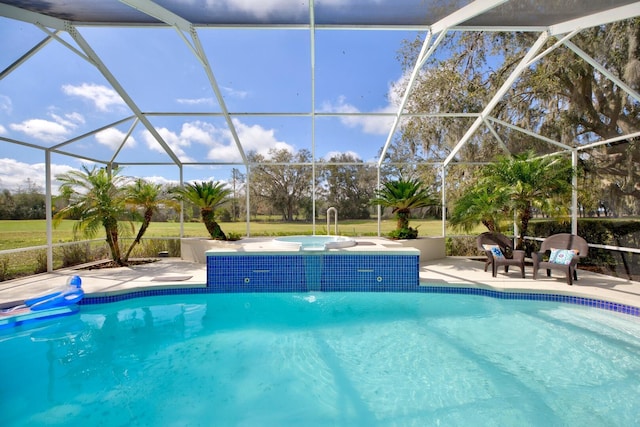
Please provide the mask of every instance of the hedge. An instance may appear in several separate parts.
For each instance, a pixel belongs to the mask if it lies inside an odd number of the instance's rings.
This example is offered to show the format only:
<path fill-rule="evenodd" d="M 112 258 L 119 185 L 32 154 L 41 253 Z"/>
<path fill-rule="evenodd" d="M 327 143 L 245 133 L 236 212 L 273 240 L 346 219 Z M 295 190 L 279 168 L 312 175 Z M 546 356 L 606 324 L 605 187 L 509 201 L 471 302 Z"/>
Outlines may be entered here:
<path fill-rule="evenodd" d="M 600 219 L 591 218 L 578 220 L 578 234 L 591 244 L 596 244 L 640 249 L 640 220 Z M 581 266 L 592 266 L 602 268 L 608 274 L 635 280 L 640 280 L 640 254 L 626 251 L 620 251 L 595 248 L 590 248 L 588 258 L 581 261 Z M 534 221 L 529 224 L 528 235 L 534 237 L 539 237 L 543 238 L 558 233 L 571 233 L 571 222 L 543 221 Z M 528 241 L 525 248 L 529 256 L 531 252 L 539 248 L 541 242 L 535 241 Z"/>

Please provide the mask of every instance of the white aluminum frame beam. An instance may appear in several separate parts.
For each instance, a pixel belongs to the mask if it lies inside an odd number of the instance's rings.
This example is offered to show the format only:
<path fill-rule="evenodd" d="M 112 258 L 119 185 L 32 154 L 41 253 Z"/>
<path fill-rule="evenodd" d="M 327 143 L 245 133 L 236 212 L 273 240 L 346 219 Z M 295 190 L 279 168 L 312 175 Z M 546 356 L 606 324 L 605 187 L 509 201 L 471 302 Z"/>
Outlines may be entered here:
<path fill-rule="evenodd" d="M 427 51 L 433 34 L 429 31 L 426 36 L 414 67 L 411 74 L 404 93 L 385 143 L 378 161 L 378 167 L 381 167 L 387 152 L 400 121 L 404 110 L 416 81 L 417 76 L 424 63 L 435 50 L 446 34 L 446 32 L 441 32 L 436 40 Z M 378 188 L 380 184 L 378 181 Z"/>
<path fill-rule="evenodd" d="M 40 150 L 45 150 L 48 148 L 37 144 L 27 142 L 6 137 L 0 136 L 0 141 L 3 141 L 21 146 L 32 148 Z"/>
<path fill-rule="evenodd" d="M 54 270 L 53 263 L 53 233 L 52 226 L 53 228 L 52 219 L 53 214 L 52 211 L 52 200 L 51 155 L 50 151 L 46 149 L 45 154 L 45 209 L 46 231 L 46 235 L 47 247 L 46 251 L 47 265 L 47 272 L 51 272 Z"/>
<path fill-rule="evenodd" d="M 558 147 L 564 150 L 568 150 L 572 149 L 572 147 L 552 139 L 544 136 L 537 133 L 512 124 L 496 118 L 491 116 L 488 116 L 487 120 L 501 125 L 510 128 L 519 132 L 523 133 L 550 144 Z"/>
<path fill-rule="evenodd" d="M 510 0 L 476 0 L 471 3 L 459 9 L 431 25 L 430 29 L 435 34 L 439 33 L 467 21 L 509 1 Z"/>
<path fill-rule="evenodd" d="M 311 155 L 313 160 L 311 185 L 312 189 L 312 234 L 316 235 L 316 161 L 316 138 L 316 90 L 315 43 L 315 5 L 314 0 L 309 0 L 309 18 L 310 26 L 309 30 L 310 44 L 310 76 L 311 110 Z M 337 212 L 336 214 L 336 230 L 337 228 Z"/>
<path fill-rule="evenodd" d="M 612 143 L 632 138 L 640 137 L 640 131 L 638 131 L 633 133 L 625 135 L 622 135 L 604 140 L 595 142 L 577 147 L 578 151 L 583 151 L 603 145 Z"/>
<path fill-rule="evenodd" d="M 149 0 L 121 0 L 119 1 L 139 11 L 155 18 L 173 27 L 191 50 L 203 67 L 213 90 L 233 139 L 245 165 L 249 163 L 243 148 L 236 129 L 228 110 L 221 91 L 201 43 L 200 42 L 196 28 L 193 24 L 180 16 L 161 6 Z M 189 34 L 191 38 L 191 42 L 186 38 L 185 33 Z"/>
<path fill-rule="evenodd" d="M 41 41 L 19 58 L 11 64 L 4 69 L 0 74 L 0 80 L 4 79 L 7 76 L 30 58 L 39 51 L 51 41 L 53 40 L 53 35 L 45 38 Z M 56 30 L 55 35 L 59 32 Z"/>
<path fill-rule="evenodd" d="M 86 54 L 62 38 L 58 35 L 59 31 L 52 31 L 48 28 L 44 26 L 39 24 L 34 24 L 37 26 L 44 32 L 78 56 L 94 66 L 96 65 Z"/>
<path fill-rule="evenodd" d="M 572 233 L 570 234 L 577 235 L 578 233 L 577 221 L 578 203 L 578 176 L 577 172 L 578 164 L 578 153 L 577 149 L 571 149 L 571 156 L 572 168 L 574 172 L 572 176 L 572 186 L 571 209 L 571 221 Z"/>
<path fill-rule="evenodd" d="M 109 162 L 110 165 L 114 163 L 117 157 L 129 138 L 130 138 L 135 128 L 139 122 L 139 118 L 136 118 L 131 125 L 128 130 L 121 142 L 114 152 Z"/>
<path fill-rule="evenodd" d="M 116 91 L 138 119 L 165 151 L 177 166 L 181 161 L 162 137 L 157 130 L 149 121 L 128 93 L 102 61 L 97 54 L 80 34 L 73 25 L 69 25 L 67 31 L 81 48 L 95 64 L 98 69 L 107 80 L 115 91 Z"/>
<path fill-rule="evenodd" d="M 507 78 L 503 84 L 493 96 L 480 115 L 474 122 L 453 149 L 444 162 L 444 166 L 448 165 L 454 158 L 458 152 L 467 142 L 489 115 L 493 109 L 511 87 L 515 81 L 524 71 L 530 64 L 531 59 L 534 58 L 538 51 L 543 47 L 549 36 L 547 32 L 542 32 L 534 44 L 513 71 Z"/>
<path fill-rule="evenodd" d="M 581 58 L 605 76 L 619 87 L 626 92 L 637 101 L 640 102 L 640 94 L 629 86 L 616 76 L 614 75 L 589 55 L 569 40 L 565 40 L 564 44 Z"/>
<path fill-rule="evenodd" d="M 60 19 L 30 11 L 2 3 L 0 3 L 0 16 L 4 16 L 13 19 L 34 24 L 39 25 L 61 31 L 66 31 L 65 23 L 66 22 Z"/>
<path fill-rule="evenodd" d="M 66 21 L 33 12 L 28 11 L 4 4 L 0 4 L 0 14 L 18 20 L 34 24 L 42 29 L 52 37 L 58 39 L 57 35 L 48 32 L 45 28 L 54 28 L 54 29 L 67 32 L 75 41 L 85 54 L 80 56 L 90 61 L 103 75 L 131 110 L 139 119 L 177 165 L 180 161 L 149 121 L 144 116 L 142 112 L 118 81 L 87 42 L 79 33 L 76 28 L 70 21 Z M 74 48 L 71 50 L 78 54 L 80 53 Z"/>
<path fill-rule="evenodd" d="M 384 158 L 393 138 L 398 126 L 420 70 L 423 66 L 427 59 L 431 56 L 446 34 L 446 30 L 496 7 L 504 3 L 509 0 L 477 0 L 468 5 L 459 9 L 435 23 L 429 28 L 426 36 L 404 92 L 403 96 L 387 138 L 378 161 L 378 168 L 382 165 Z M 435 34 L 439 34 L 437 38 L 431 46 L 429 47 L 432 38 Z"/>
<path fill-rule="evenodd" d="M 550 52 L 554 50 L 561 45 L 566 41 L 570 39 L 578 33 L 579 33 L 579 30 L 574 30 L 574 31 L 568 34 L 567 34 L 560 39 L 559 39 L 551 46 L 537 56 L 531 60 L 529 64 L 535 63 L 536 62 L 541 58 L 545 56 Z"/>
<path fill-rule="evenodd" d="M 496 131 L 494 127 L 490 121 L 489 122 L 489 118 L 485 118 L 483 121 L 484 124 L 497 141 L 499 146 L 506 154 L 510 154 L 510 152 L 505 142 L 504 141 Z"/>
<path fill-rule="evenodd" d="M 549 26 L 548 30 L 549 34 L 553 36 L 587 28 L 593 27 L 619 21 L 625 20 L 633 17 L 640 16 L 640 2 L 636 2 L 631 4 L 615 8 L 611 8 L 607 10 Z"/>
<path fill-rule="evenodd" d="M 50 150 L 55 151 L 59 150 L 61 148 L 74 142 L 85 138 L 94 134 L 96 134 L 102 131 L 119 125 L 132 119 L 136 117 L 132 115 L 108 124 L 99 128 L 93 130 L 80 135 L 49 147 Z"/>

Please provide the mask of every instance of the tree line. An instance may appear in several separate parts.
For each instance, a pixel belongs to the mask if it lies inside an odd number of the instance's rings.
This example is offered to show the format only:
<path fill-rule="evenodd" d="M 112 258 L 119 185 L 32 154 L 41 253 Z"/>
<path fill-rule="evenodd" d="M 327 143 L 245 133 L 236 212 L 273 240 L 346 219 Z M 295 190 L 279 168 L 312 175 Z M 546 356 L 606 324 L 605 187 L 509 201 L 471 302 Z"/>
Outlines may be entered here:
<path fill-rule="evenodd" d="M 229 192 L 224 205 L 218 207 L 218 217 L 225 221 L 244 220 L 246 213 L 246 197 L 248 188 L 251 205 L 252 218 L 267 216 L 284 221 L 310 221 L 313 215 L 312 202 L 315 185 L 316 216 L 320 216 L 330 206 L 337 207 L 341 219 L 369 219 L 376 210 L 371 201 L 375 195 L 377 176 L 376 168 L 349 154 L 338 154 L 325 163 L 317 164 L 316 176 L 314 184 L 310 153 L 305 149 L 295 153 L 284 150 L 273 150 L 266 156 L 250 153 L 249 158 L 252 165 L 249 176 L 238 169 L 233 169 L 230 177 L 225 180 L 225 187 Z M 45 195 L 42 189 L 29 181 L 28 186 L 15 192 L 5 189 L 0 194 L 0 219 L 44 219 L 46 212 Z M 62 185 L 52 201 L 53 215 L 70 205 L 72 193 L 69 185 Z M 154 221 L 179 221 L 179 211 L 174 204 L 165 203 L 154 215 Z M 188 200 L 184 200 L 184 217 L 186 221 L 201 218 L 198 206 Z M 124 186 L 139 181 L 135 178 L 116 174 L 115 186 Z M 157 189 L 165 199 L 177 185 L 161 185 Z M 70 218 L 77 219 L 77 214 L 70 212 Z M 86 169 L 80 175 L 87 175 L 91 169 Z M 95 167 L 94 174 L 100 170 Z M 296 162 L 302 165 L 291 165 Z M 120 169 L 119 174 L 126 172 Z"/>
<path fill-rule="evenodd" d="M 314 183 L 309 153 L 305 150 L 295 153 L 285 150 L 273 150 L 268 157 L 252 154 L 248 155 L 253 164 L 250 176 L 234 168 L 224 186 L 228 193 L 223 204 L 217 207 L 216 216 L 223 221 L 243 221 L 246 217 L 246 193 L 248 188 L 250 200 L 251 220 L 267 217 L 287 222 L 296 221 L 311 221 L 314 213 L 313 195 L 315 190 L 315 218 L 322 217 L 329 207 L 336 207 L 341 219 L 370 219 L 378 213 L 372 201 L 376 196 L 377 172 L 375 165 L 367 164 L 349 154 L 339 154 L 324 162 L 316 164 L 316 177 Z M 459 221 L 461 205 L 467 204 L 470 210 L 501 209 L 487 200 L 503 200 L 495 194 L 495 186 L 487 183 L 487 176 L 499 175 L 504 166 L 499 163 L 509 161 L 508 155 L 494 163 L 483 165 L 456 165 L 454 176 L 462 177 L 460 181 L 451 182 L 447 188 L 448 199 L 447 218 L 454 222 Z M 617 192 L 610 192 L 581 164 L 578 171 L 578 208 L 581 217 L 640 216 L 640 204 L 634 196 L 626 205 Z M 13 193 L 7 189 L 0 191 L 0 219 L 44 219 L 46 212 L 45 195 L 33 182 L 27 181 L 27 186 Z M 439 194 L 441 184 L 437 170 L 427 164 L 412 166 L 397 163 L 381 169 L 381 185 L 396 179 L 419 180 L 431 194 Z M 177 204 L 168 202 L 175 185 L 157 185 L 155 190 L 164 202 L 154 211 L 153 221 L 179 221 L 180 213 Z M 69 206 L 71 201 L 68 187 L 62 186 L 52 201 L 53 215 Z M 188 200 L 184 200 L 184 220 L 191 221 L 202 219 L 200 207 Z M 412 212 L 423 217 L 441 218 L 442 207 L 430 204 Z M 543 175 L 531 190 L 546 193 L 551 187 Z M 532 206 L 530 218 L 552 215 L 541 206 Z M 152 184 L 129 176 L 126 181 L 135 182 L 139 186 Z M 533 152 L 522 154 L 531 162 L 535 161 Z M 555 200 L 557 206 L 568 206 L 568 201 Z M 70 211 L 69 218 L 78 220 L 78 215 Z"/>
<path fill-rule="evenodd" d="M 0 190 L 0 219 L 5 220 L 45 219 L 46 211 L 46 202 L 45 195 L 42 190 L 34 183 L 27 178 L 26 186 L 12 193 L 9 189 L 4 189 Z"/>

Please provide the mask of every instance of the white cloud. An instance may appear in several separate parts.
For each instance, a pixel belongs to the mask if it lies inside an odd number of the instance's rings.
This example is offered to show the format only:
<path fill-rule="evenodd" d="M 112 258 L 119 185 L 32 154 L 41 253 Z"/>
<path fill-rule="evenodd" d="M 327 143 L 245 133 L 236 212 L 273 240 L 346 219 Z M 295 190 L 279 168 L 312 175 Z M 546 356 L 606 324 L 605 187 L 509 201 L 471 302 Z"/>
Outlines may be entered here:
<path fill-rule="evenodd" d="M 72 96 L 78 96 L 93 103 L 96 108 L 100 111 L 106 112 L 110 111 L 112 107 L 118 107 L 126 105 L 122 98 L 121 98 L 115 90 L 105 86 L 89 83 L 84 83 L 78 86 L 70 85 L 63 85 L 62 89 L 65 94 Z"/>
<path fill-rule="evenodd" d="M 294 147 L 284 141 L 280 141 L 276 138 L 274 129 L 267 129 L 258 125 L 246 125 L 237 119 L 233 119 L 233 123 L 240 142 L 245 153 L 255 152 L 263 156 L 268 159 L 270 149 L 294 151 Z M 225 128 L 217 130 L 221 134 L 222 140 L 217 140 L 213 147 L 209 151 L 208 158 L 212 160 L 232 161 L 241 161 L 242 159 L 235 143 L 229 130 Z"/>
<path fill-rule="evenodd" d="M 229 87 L 222 87 L 221 89 L 227 94 L 231 97 L 235 98 L 244 99 L 249 95 L 249 92 L 245 91 L 237 90 L 233 88 Z"/>
<path fill-rule="evenodd" d="M 212 98 L 180 98 L 176 100 L 179 104 L 188 105 L 214 105 L 214 99 Z"/>
<path fill-rule="evenodd" d="M 11 98 L 5 95 L 0 95 L 0 113 L 4 113 L 8 115 L 12 113 L 13 108 L 12 106 L 12 102 Z"/>
<path fill-rule="evenodd" d="M 177 180 L 171 180 L 161 176 L 154 175 L 152 176 L 147 176 L 143 177 L 144 180 L 155 184 L 164 185 L 168 185 L 166 184 L 177 186 L 180 182 Z"/>
<path fill-rule="evenodd" d="M 65 114 L 65 116 L 60 116 L 54 113 L 49 113 L 50 117 L 54 119 L 55 122 L 68 129 L 76 128 L 78 124 L 84 124 L 84 117 L 79 113 L 75 113 Z"/>
<path fill-rule="evenodd" d="M 388 134 L 392 125 L 394 120 L 394 116 L 357 116 L 344 116 L 340 117 L 341 122 L 348 127 L 357 128 L 361 128 L 363 132 L 370 134 L 383 135 Z M 388 104 L 380 108 L 370 111 L 370 113 L 377 114 L 383 113 L 388 114 L 396 114 L 401 102 L 401 95 L 397 89 L 405 84 L 409 76 L 408 74 L 404 74 L 396 80 L 390 83 L 388 87 L 387 94 Z M 320 112 L 333 113 L 363 113 L 355 106 L 347 102 L 346 97 L 341 96 L 334 102 L 327 101 L 323 103 Z"/>
<path fill-rule="evenodd" d="M 76 124 L 84 124 L 85 122 L 84 116 L 82 114 L 75 112 L 71 113 L 69 113 L 65 114 L 65 118 L 70 121 Z"/>
<path fill-rule="evenodd" d="M 291 0 L 207 0 L 207 6 L 214 8 L 226 8 L 232 10 L 238 11 L 263 19 L 275 13 L 281 14 L 284 10 L 295 16 L 308 12 L 308 6 L 307 2 L 291 2 Z"/>
<path fill-rule="evenodd" d="M 202 105 L 211 106 L 216 106 L 217 102 L 214 98 L 210 97 L 204 97 L 200 98 L 179 98 L 175 100 L 178 104 L 194 106 Z M 238 90 L 230 87 L 221 87 L 222 91 L 231 98 L 244 99 L 248 97 L 249 93 L 250 92 Z"/>
<path fill-rule="evenodd" d="M 201 121 L 183 123 L 180 133 L 176 133 L 164 128 L 157 129 L 161 136 L 178 157 L 183 161 L 194 161 L 186 155 L 184 149 L 194 144 L 199 144 L 208 148 L 207 159 L 212 161 L 229 162 L 241 162 L 242 158 L 230 131 L 225 127 L 217 127 L 209 123 Z M 273 129 L 266 129 L 258 125 L 247 125 L 234 118 L 233 122 L 245 153 L 253 151 L 268 157 L 268 151 L 273 148 L 280 150 L 285 149 L 294 152 L 294 147 L 286 142 L 278 140 Z M 153 150 L 160 152 L 165 152 L 147 130 L 143 134 L 148 147 Z"/>
<path fill-rule="evenodd" d="M 64 117 L 52 112 L 49 114 L 53 121 L 44 119 L 29 119 L 19 123 L 14 123 L 9 125 L 12 130 L 21 132 L 33 138 L 46 142 L 62 142 L 70 133 L 74 129 L 80 124 L 84 124 L 84 119 L 82 115 L 78 113 L 74 113 L 66 114 Z"/>
<path fill-rule="evenodd" d="M 181 137 L 197 143 L 210 146 L 216 144 L 217 137 L 220 132 L 217 128 L 209 123 L 198 121 L 194 122 L 188 122 L 183 124 L 181 132 Z"/>
<path fill-rule="evenodd" d="M 394 116 L 367 116 L 341 116 L 340 121 L 348 127 L 357 128 L 361 128 L 363 132 L 370 134 L 383 135 L 388 134 L 394 120 Z M 346 102 L 346 97 L 340 97 L 335 103 L 329 102 L 324 102 L 320 112 L 347 113 L 362 113 L 359 109 L 353 105 Z M 397 108 L 390 104 L 382 108 L 370 112 L 372 113 L 395 113 Z"/>
<path fill-rule="evenodd" d="M 4 134 L 8 133 L 7 132 L 6 128 L 2 125 L 0 123 L 0 135 Z"/>
<path fill-rule="evenodd" d="M 117 149 L 120 146 L 126 135 L 125 133 L 117 129 L 113 128 L 109 128 L 95 134 L 95 138 L 97 142 L 108 147 L 113 150 Z M 127 148 L 131 148 L 136 146 L 136 141 L 133 136 L 129 136 L 126 143 L 124 147 Z"/>
<path fill-rule="evenodd" d="M 38 163 L 30 164 L 7 158 L 0 158 L 0 188 L 9 190 L 15 192 L 25 188 L 27 179 L 29 179 L 33 185 L 44 192 L 46 172 L 45 167 L 45 163 Z M 51 169 L 53 177 L 60 174 L 68 172 L 73 169 L 72 166 L 52 164 Z M 52 185 L 52 193 L 57 195 L 59 185 L 54 179 Z"/>
<path fill-rule="evenodd" d="M 10 129 L 21 132 L 36 139 L 46 142 L 58 142 L 63 141 L 70 131 L 69 129 L 62 124 L 52 121 L 41 119 L 31 119 L 23 121 L 22 123 L 10 124 Z"/>
<path fill-rule="evenodd" d="M 189 147 L 191 142 L 187 139 L 165 128 L 157 128 L 158 133 L 175 154 L 181 161 L 190 162 L 194 160 L 189 157 L 184 150 L 184 147 Z M 161 153 L 165 153 L 164 149 L 147 129 L 143 133 L 143 137 L 148 148 Z"/>

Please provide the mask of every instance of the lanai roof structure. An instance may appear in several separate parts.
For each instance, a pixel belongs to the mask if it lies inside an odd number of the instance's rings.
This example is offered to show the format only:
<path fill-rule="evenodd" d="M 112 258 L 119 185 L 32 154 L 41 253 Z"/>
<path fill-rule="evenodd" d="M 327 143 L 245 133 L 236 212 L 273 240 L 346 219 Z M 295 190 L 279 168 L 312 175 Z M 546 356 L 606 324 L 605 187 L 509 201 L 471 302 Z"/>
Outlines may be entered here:
<path fill-rule="evenodd" d="M 586 61 L 640 103 L 640 94 L 570 41 L 584 29 L 640 16 L 640 2 L 628 0 L 481 0 L 477 1 L 409 0 L 71 0 L 61 1 L 1 0 L 0 5 L 1 50 L 0 63 L 0 95 L 9 93 L 17 105 L 22 97 L 37 98 L 51 76 L 65 75 L 74 81 L 76 68 L 91 68 L 98 84 L 82 82 L 84 89 L 95 88 L 95 100 L 118 105 L 118 116 L 97 114 L 83 118 L 59 133 L 37 134 L 19 131 L 42 122 L 24 121 L 14 126 L 0 123 L 2 151 L 27 149 L 44 154 L 47 193 L 51 197 L 52 159 L 66 158 L 106 165 L 163 167 L 172 180 L 183 182 L 196 176 L 185 168 L 237 166 L 251 168 L 247 153 L 261 150 L 252 133 L 260 129 L 274 147 L 289 147 L 289 134 L 297 147 L 310 150 L 312 166 L 338 146 L 344 151 L 367 151 L 365 161 L 382 168 L 387 151 L 399 135 L 403 119 L 419 113 L 406 108 L 418 75 L 447 33 L 467 31 L 517 31 L 535 33 L 538 39 L 481 111 L 471 113 L 447 112 L 442 116 L 467 118 L 469 127 L 452 148 L 431 161 L 444 169 L 458 161 L 458 152 L 479 130 L 488 130 L 499 139 L 495 124 L 542 139 L 557 150 L 575 154 L 586 147 L 582 141 L 568 144 L 493 118 L 492 111 L 526 68 L 560 46 L 574 52 L 577 61 Z M 355 86 L 367 78 L 367 67 L 377 67 L 376 56 L 358 54 L 361 45 L 379 43 L 379 55 L 395 55 L 402 39 L 414 39 L 420 33 L 424 40 L 412 72 L 405 74 L 405 91 L 379 108 L 366 110 L 339 100 L 327 103 L 332 85 Z M 240 100 L 245 83 L 251 79 L 266 87 L 278 81 L 278 93 L 266 92 L 250 111 Z M 362 140 L 357 150 L 349 146 L 354 125 L 377 127 Z M 590 147 L 640 136 L 639 130 L 607 140 L 589 141 Z M 57 48 L 59 61 L 38 63 L 41 51 Z M 185 80 L 198 82 L 200 94 L 179 92 Z M 389 97 L 388 81 L 373 96 L 368 88 L 360 97 Z M 264 56 L 265 46 L 280 44 L 282 49 L 277 58 Z M 179 73 L 165 73 L 167 62 L 184 64 Z M 142 86 L 156 88 L 156 97 L 141 97 Z M 335 66 L 337 56 L 351 54 L 342 66 Z M 62 86 L 68 96 L 82 84 Z M 143 135 L 147 145 L 130 150 Z M 128 59 L 126 68 L 114 59 L 120 55 Z M 71 116 L 54 123 L 61 126 L 75 119 Z M 237 64 L 226 64 L 230 49 Z M 332 67 L 321 61 L 333 55 Z M 109 87 L 109 95 L 98 91 L 104 87 Z"/>

